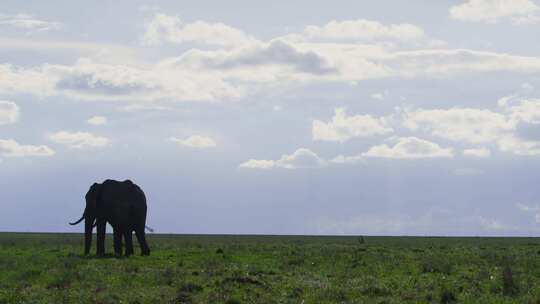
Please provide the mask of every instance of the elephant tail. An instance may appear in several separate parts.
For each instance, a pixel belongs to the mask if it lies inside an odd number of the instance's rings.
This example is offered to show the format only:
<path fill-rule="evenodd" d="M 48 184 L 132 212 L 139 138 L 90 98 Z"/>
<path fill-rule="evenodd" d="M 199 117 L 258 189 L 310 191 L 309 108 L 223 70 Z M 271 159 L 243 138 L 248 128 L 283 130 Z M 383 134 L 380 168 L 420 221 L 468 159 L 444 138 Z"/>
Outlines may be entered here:
<path fill-rule="evenodd" d="M 146 225 L 145 224 L 145 228 L 150 232 L 153 233 L 154 231 L 154 229 Z"/>

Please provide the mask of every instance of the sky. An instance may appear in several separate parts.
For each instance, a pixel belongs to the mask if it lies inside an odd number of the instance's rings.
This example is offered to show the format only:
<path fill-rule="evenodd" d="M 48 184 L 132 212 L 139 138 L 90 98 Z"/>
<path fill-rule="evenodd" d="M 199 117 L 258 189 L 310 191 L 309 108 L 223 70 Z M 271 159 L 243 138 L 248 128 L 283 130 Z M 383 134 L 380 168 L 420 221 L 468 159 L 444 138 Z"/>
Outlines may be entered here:
<path fill-rule="evenodd" d="M 156 1 L 151 5 L 143 1 L 4 1 L 0 9 L 0 231 L 81 232 L 83 227 L 66 224 L 79 218 L 85 206 L 84 196 L 92 184 L 107 179 L 132 180 L 145 191 L 148 202 L 147 224 L 158 233 L 494 236 L 536 236 L 540 234 L 540 16 L 540 0 L 342 1 Z"/>

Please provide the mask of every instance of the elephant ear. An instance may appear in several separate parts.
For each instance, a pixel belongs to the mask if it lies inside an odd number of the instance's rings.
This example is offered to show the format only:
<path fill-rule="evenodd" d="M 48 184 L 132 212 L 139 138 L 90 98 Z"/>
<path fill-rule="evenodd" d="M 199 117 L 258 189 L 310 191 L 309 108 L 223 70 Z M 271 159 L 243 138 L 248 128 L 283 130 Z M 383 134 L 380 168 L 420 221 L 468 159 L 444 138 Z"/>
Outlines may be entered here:
<path fill-rule="evenodd" d="M 87 208 L 90 208 L 90 210 L 96 210 L 101 192 L 101 185 L 97 183 L 94 183 L 90 188 L 85 197 L 87 204 Z"/>

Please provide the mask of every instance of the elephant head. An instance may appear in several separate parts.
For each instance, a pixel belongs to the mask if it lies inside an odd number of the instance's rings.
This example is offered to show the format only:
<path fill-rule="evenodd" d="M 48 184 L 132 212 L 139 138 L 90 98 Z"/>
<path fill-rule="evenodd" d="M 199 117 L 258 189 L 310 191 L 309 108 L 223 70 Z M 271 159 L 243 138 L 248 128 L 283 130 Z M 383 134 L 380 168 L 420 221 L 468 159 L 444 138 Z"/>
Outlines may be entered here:
<path fill-rule="evenodd" d="M 90 187 L 85 197 L 86 202 L 86 206 L 82 216 L 79 220 L 73 223 L 68 223 L 71 225 L 75 225 L 79 223 L 84 219 L 85 221 L 85 254 L 88 254 L 90 250 L 92 239 L 92 231 L 96 221 L 99 216 L 99 209 L 101 189 L 102 185 L 95 183 Z"/>

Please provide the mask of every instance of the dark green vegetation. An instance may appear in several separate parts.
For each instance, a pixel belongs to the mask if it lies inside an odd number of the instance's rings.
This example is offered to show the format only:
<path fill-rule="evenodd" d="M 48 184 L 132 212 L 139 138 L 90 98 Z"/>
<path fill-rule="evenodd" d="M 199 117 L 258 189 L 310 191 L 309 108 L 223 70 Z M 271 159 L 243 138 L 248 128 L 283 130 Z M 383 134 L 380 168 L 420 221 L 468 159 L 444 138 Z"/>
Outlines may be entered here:
<path fill-rule="evenodd" d="M 85 257 L 81 255 L 83 248 L 83 236 L 75 234 L 32 234 L 0 233 L 0 303 L 540 303 L 540 238 L 425 238 L 403 237 L 322 237 L 284 236 L 197 236 L 149 235 L 148 241 L 152 249 L 151 257 L 105 258 Z M 107 235 L 107 251 L 112 252 L 111 236 Z"/>

